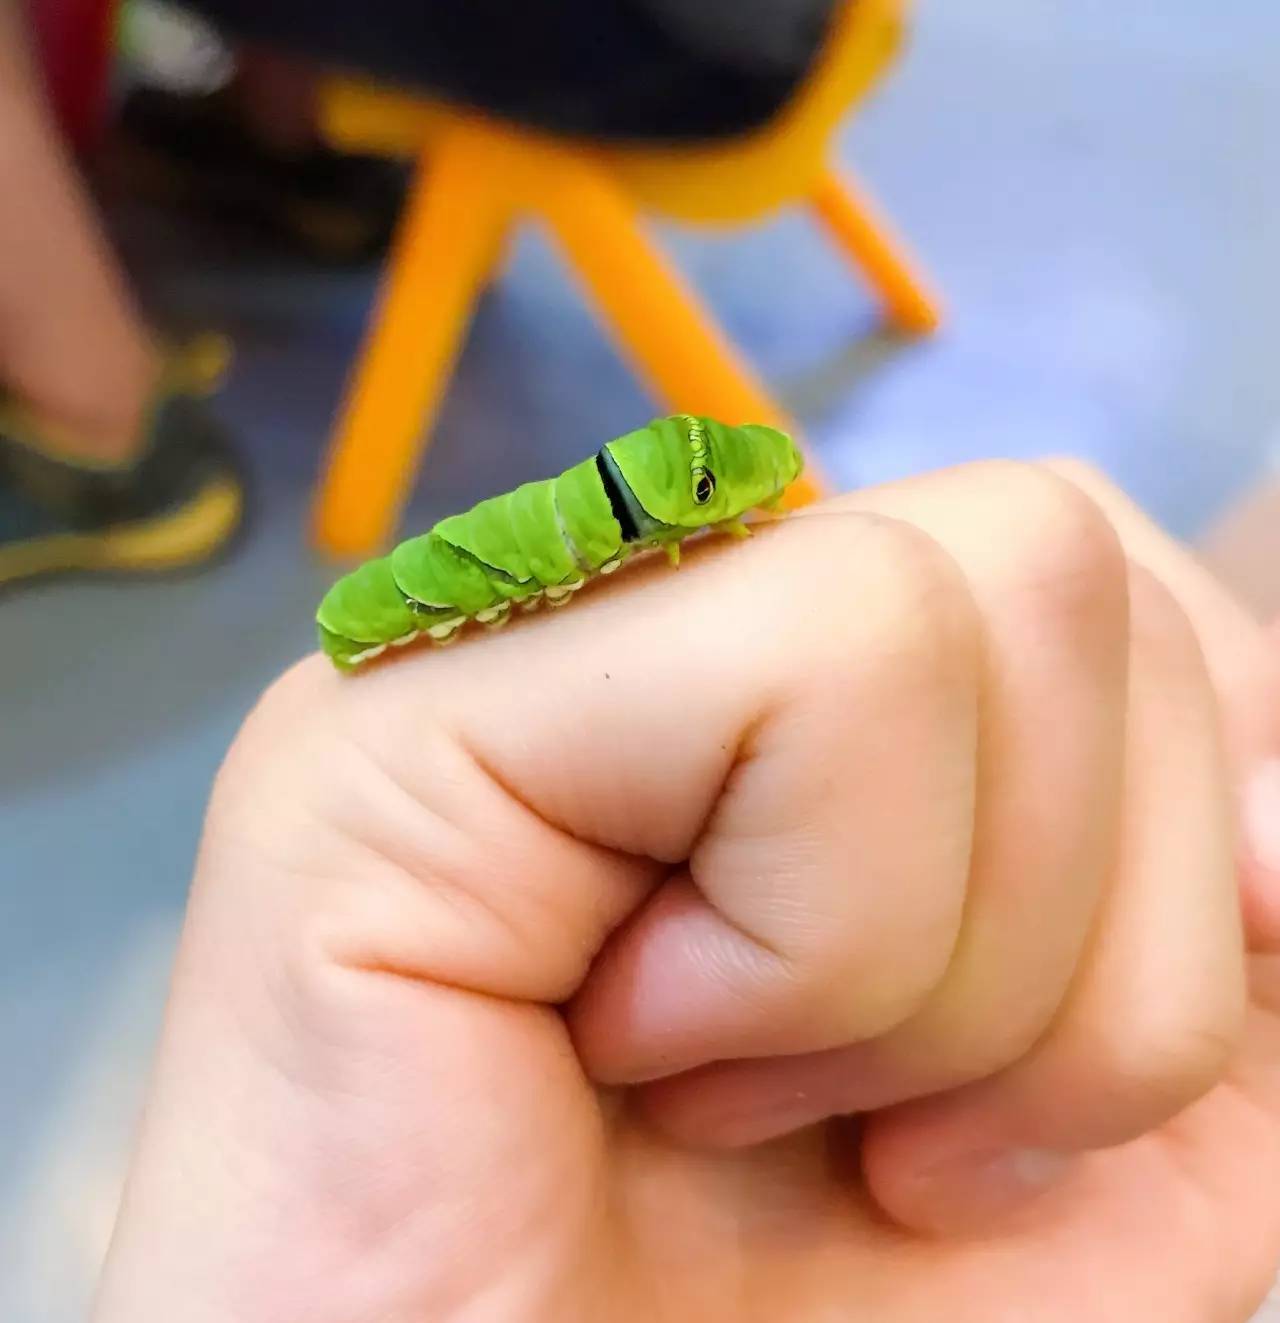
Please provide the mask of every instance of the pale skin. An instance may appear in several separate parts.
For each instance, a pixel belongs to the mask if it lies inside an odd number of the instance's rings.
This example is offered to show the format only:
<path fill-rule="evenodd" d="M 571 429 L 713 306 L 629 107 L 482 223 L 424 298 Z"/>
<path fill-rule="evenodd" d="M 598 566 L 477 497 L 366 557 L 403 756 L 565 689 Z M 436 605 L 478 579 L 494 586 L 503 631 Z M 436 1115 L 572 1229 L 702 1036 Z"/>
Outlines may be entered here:
<path fill-rule="evenodd" d="M 1280 477 L 1270 476 L 1248 491 L 1222 514 L 1210 529 L 1202 545 L 1202 555 L 1208 565 L 1233 585 L 1241 599 L 1263 616 L 1280 615 Z"/>
<path fill-rule="evenodd" d="M 1280 750 L 1280 673 L 1273 639 L 1211 579 L 1100 479 L 1065 466 L 978 465 L 842 498 L 768 527 L 748 541 L 688 544 L 678 573 L 660 559 L 592 585 L 569 609 L 445 651 L 403 658 L 350 679 L 313 656 L 275 685 L 242 730 L 215 786 L 141 1140 L 94 1315 L 96 1323 L 239 1323 L 755 1321 L 1244 1323 L 1274 1278 L 1280 1245 L 1280 884 L 1253 833 L 1261 802 L 1247 791 Z"/>
<path fill-rule="evenodd" d="M 0 0 L 0 401 L 8 393 L 20 401 L 62 452 L 96 463 L 127 464 L 141 450 L 143 421 L 160 373 L 160 353 L 51 114 L 32 55 L 20 0 Z M 313 140 L 312 74 L 303 66 L 268 52 L 246 52 L 240 90 L 253 130 L 283 150 L 308 145 Z"/>
<path fill-rule="evenodd" d="M 11 392 L 55 436 L 61 449 L 98 462 L 125 463 L 139 450 L 141 422 L 159 371 L 159 355 L 51 116 L 30 53 L 19 0 L 0 0 L 0 398 Z"/>

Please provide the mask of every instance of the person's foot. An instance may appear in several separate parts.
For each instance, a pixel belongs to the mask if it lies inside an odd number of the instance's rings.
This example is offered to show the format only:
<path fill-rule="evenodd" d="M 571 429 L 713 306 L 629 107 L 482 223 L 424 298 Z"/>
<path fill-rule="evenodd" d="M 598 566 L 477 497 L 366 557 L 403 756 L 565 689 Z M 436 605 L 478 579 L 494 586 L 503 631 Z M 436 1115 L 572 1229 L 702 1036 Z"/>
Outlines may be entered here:
<path fill-rule="evenodd" d="M 211 93 L 181 94 L 158 87 L 140 86 L 125 97 L 114 138 L 131 179 L 165 203 L 186 206 L 248 226 L 302 249 L 310 259 L 328 262 L 364 261 L 382 254 L 395 228 L 410 175 L 404 163 L 338 152 L 318 144 L 289 151 L 269 144 L 250 127 L 238 104 L 234 85 Z"/>
<path fill-rule="evenodd" d="M 50 424 L 38 420 L 19 402 L 0 394 L 0 588 L 47 575 L 71 572 L 153 572 L 197 566 L 214 558 L 227 547 L 243 523 L 246 495 L 243 473 L 206 398 L 213 385 L 180 354 L 166 371 L 147 414 L 146 435 L 136 456 L 124 464 L 107 464 L 71 450 Z"/>

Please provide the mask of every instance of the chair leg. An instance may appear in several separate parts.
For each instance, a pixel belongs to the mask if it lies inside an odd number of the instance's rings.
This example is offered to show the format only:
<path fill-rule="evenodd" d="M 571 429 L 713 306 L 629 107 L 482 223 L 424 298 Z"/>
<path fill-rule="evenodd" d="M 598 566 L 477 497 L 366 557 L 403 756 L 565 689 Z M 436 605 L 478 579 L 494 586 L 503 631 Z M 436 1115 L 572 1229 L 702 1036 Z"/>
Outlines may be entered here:
<path fill-rule="evenodd" d="M 405 211 L 361 357 L 350 384 L 315 505 L 312 536 L 320 549 L 334 555 L 368 556 L 391 537 L 425 449 L 479 291 L 502 253 L 511 216 L 496 189 L 483 139 L 463 126 L 436 139 L 418 166 L 414 189 Z"/>
<path fill-rule="evenodd" d="M 810 201 L 837 244 L 862 271 L 881 299 L 891 322 L 900 330 L 914 335 L 927 335 L 937 329 L 942 317 L 936 297 L 931 294 L 889 226 L 869 197 L 852 180 L 829 169 L 821 176 Z"/>
<path fill-rule="evenodd" d="M 575 270 L 589 289 L 619 343 L 672 411 L 708 414 L 732 422 L 760 422 L 797 434 L 795 424 L 765 391 L 718 332 L 707 313 L 645 235 L 635 208 L 603 169 L 588 160 L 567 157 L 557 163 L 555 185 L 548 189 L 543 212 Z M 806 454 L 806 472 L 788 491 L 783 504 L 791 508 L 819 499 L 830 487 L 812 456 Z"/>

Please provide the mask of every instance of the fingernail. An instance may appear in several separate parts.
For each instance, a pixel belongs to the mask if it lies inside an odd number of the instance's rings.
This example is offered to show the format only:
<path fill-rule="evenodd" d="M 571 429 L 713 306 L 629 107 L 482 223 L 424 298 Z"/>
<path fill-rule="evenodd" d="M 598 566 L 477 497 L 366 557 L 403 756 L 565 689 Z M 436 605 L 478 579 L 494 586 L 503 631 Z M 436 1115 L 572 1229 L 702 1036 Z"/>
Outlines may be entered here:
<path fill-rule="evenodd" d="M 1050 1189 L 1062 1178 L 1070 1161 L 1069 1155 L 1046 1149 L 1022 1148 L 990 1154 L 972 1154 L 949 1160 L 921 1173 L 919 1191 L 928 1207 L 929 1220 L 940 1229 L 952 1230 L 995 1221 L 1013 1213 Z"/>
<path fill-rule="evenodd" d="M 1243 828 L 1247 845 L 1256 863 L 1267 870 L 1280 876 L 1280 758 L 1262 763 L 1245 786 L 1242 807 Z"/>

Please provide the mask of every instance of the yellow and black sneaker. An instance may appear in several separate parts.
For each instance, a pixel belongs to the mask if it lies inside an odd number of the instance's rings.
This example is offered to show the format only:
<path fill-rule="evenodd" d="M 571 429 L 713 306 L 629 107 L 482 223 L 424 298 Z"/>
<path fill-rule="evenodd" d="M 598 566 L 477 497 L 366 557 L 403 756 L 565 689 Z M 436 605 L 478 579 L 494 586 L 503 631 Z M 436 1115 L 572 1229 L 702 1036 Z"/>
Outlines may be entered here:
<path fill-rule="evenodd" d="M 194 567 L 214 559 L 227 548 L 243 524 L 247 494 L 243 473 L 205 397 L 211 393 L 210 341 L 174 356 L 163 376 L 150 409 L 143 448 L 127 464 L 100 464 L 75 455 L 51 429 L 35 422 L 21 405 L 0 395 L 0 589 L 46 575 L 74 572 L 146 573 Z"/>

